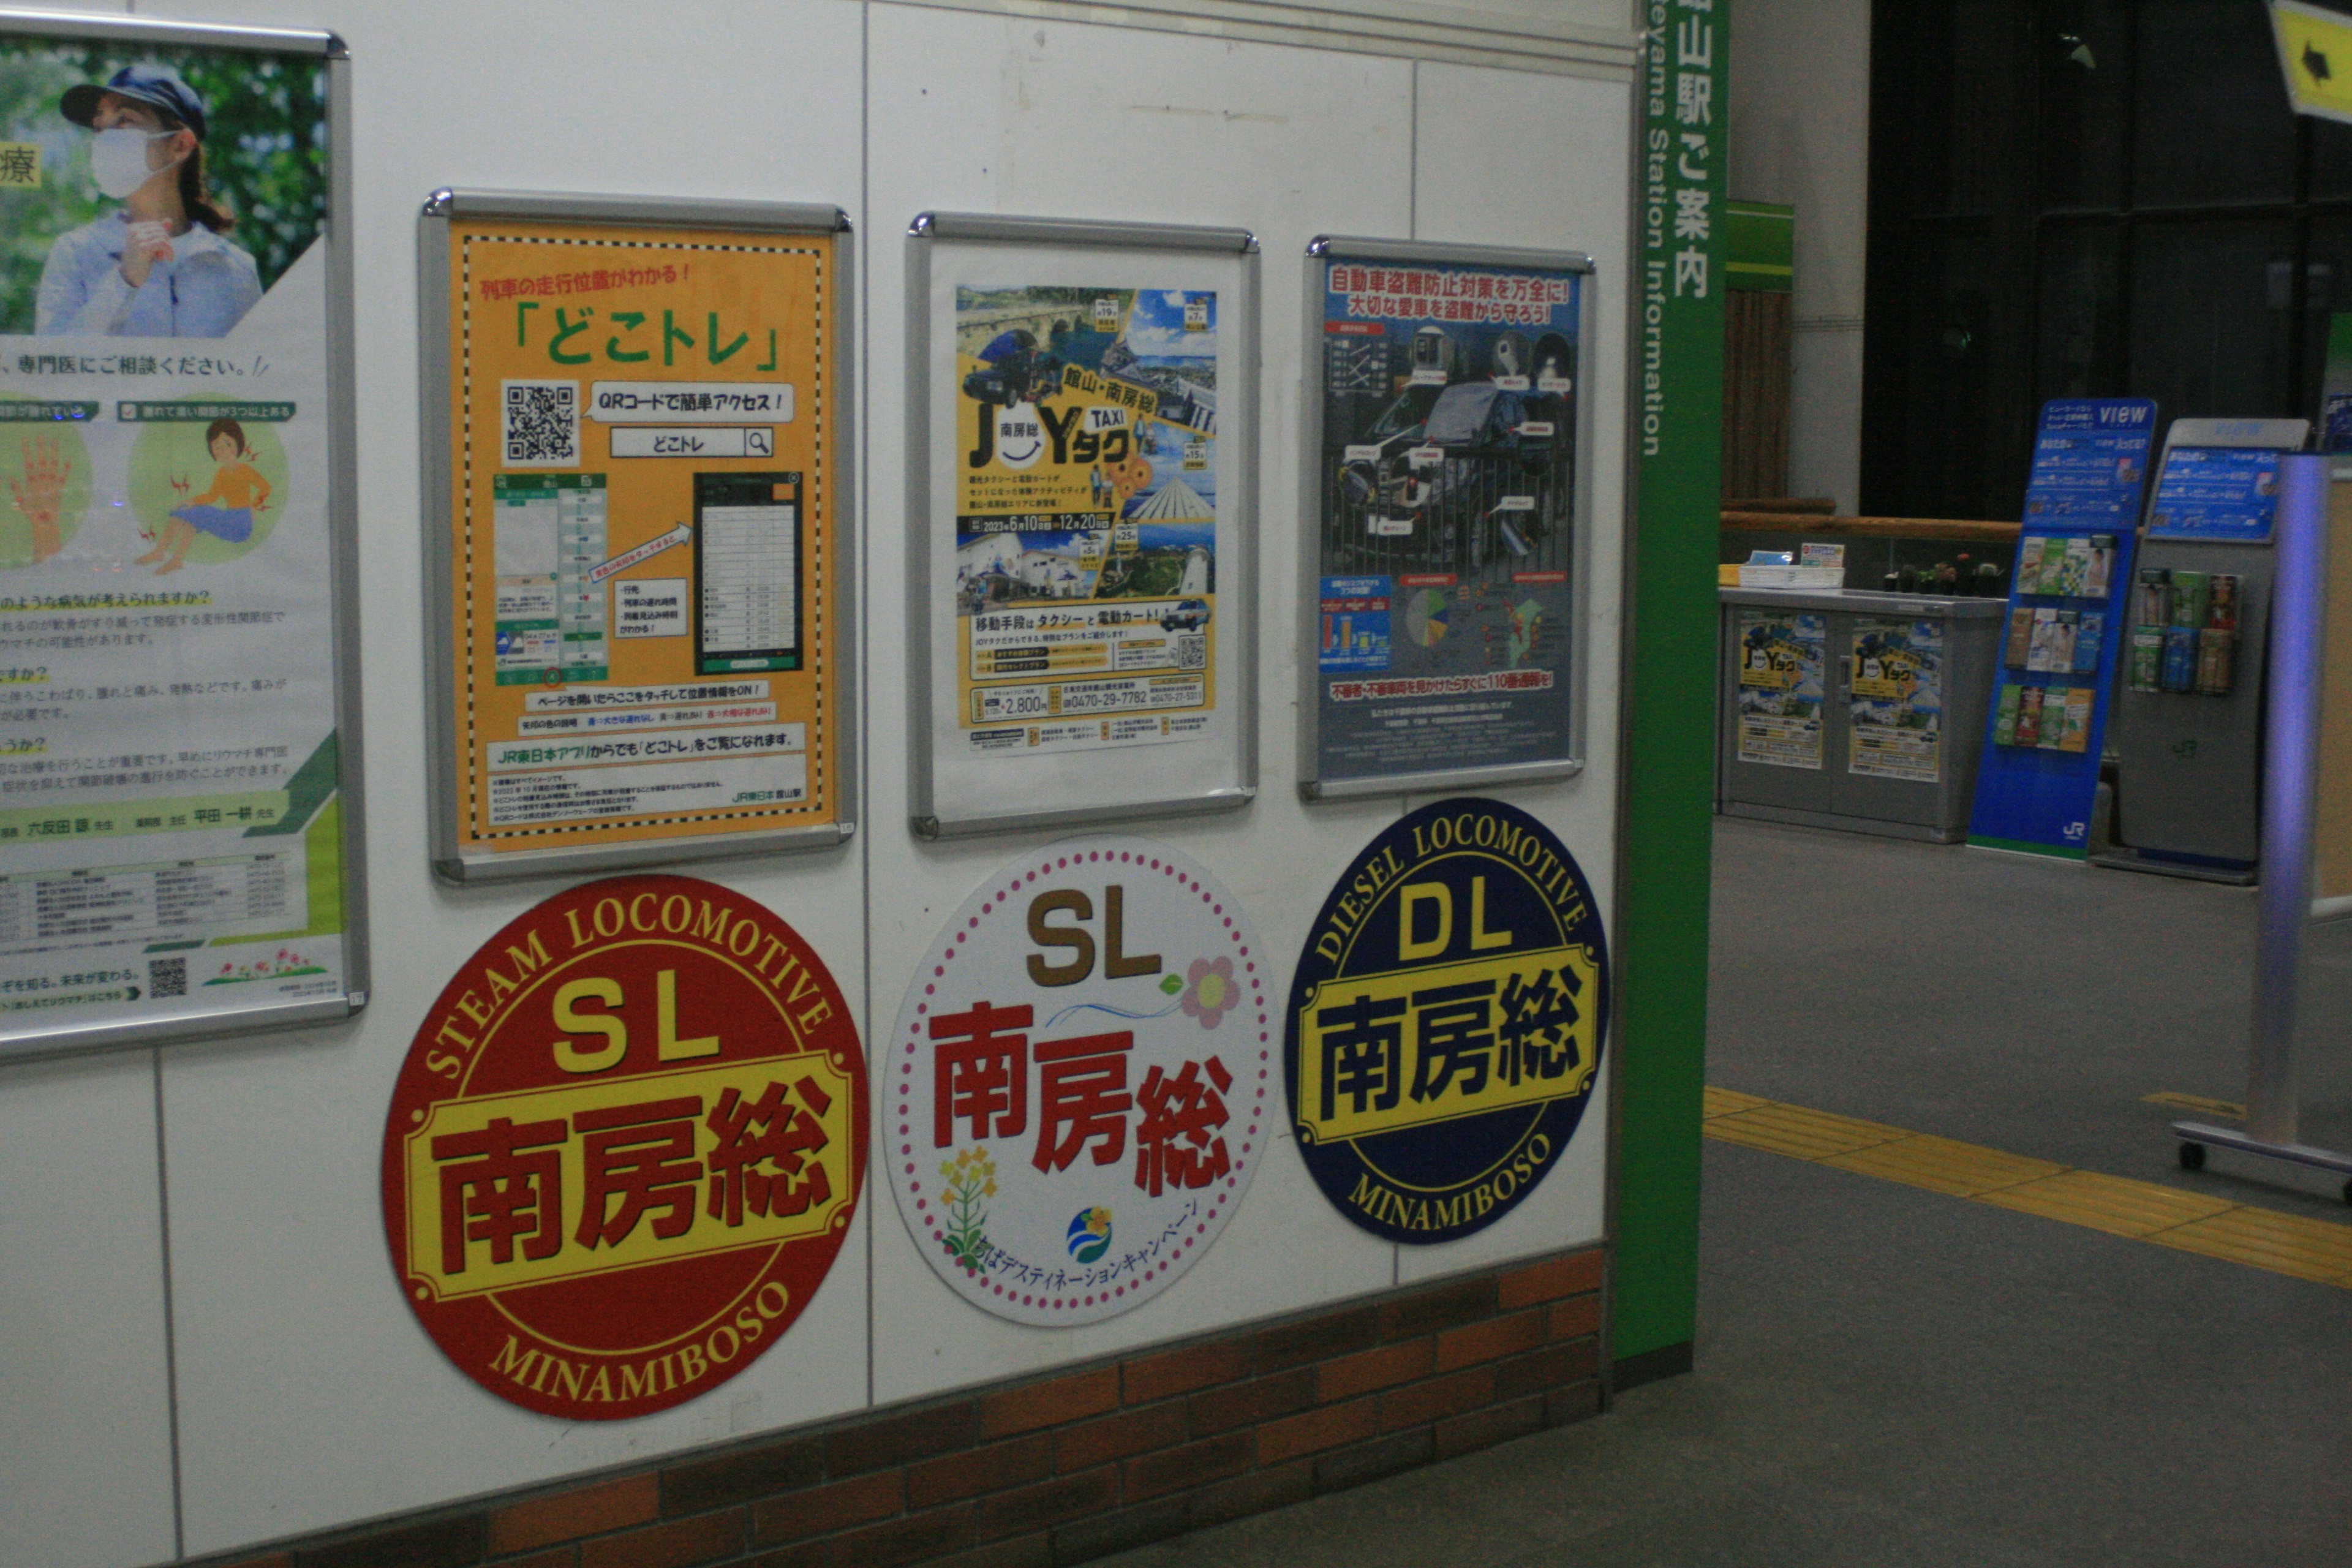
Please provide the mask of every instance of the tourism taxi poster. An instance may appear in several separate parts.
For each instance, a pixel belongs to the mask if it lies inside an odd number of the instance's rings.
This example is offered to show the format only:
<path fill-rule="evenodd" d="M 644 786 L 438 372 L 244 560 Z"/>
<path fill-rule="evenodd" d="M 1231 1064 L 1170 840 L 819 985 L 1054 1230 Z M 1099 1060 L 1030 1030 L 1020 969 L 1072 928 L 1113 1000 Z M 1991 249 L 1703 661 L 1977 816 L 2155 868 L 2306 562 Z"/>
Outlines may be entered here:
<path fill-rule="evenodd" d="M 1822 713 L 1827 617 L 1818 614 L 1783 614 L 1767 610 L 1741 608 L 1738 615 L 1738 700 L 1737 759 L 1741 763 L 1817 771 L 1822 767 Z"/>
<path fill-rule="evenodd" d="M 1849 773 L 1932 784 L 1939 778 L 1944 648 L 1943 623 L 1934 620 L 1859 616 L 1854 625 L 1849 686 Z"/>
<path fill-rule="evenodd" d="M 468 213 L 461 196 L 447 230 L 449 763 L 437 859 L 447 875 L 498 874 L 501 856 L 667 844 L 685 853 L 800 829 L 825 838 L 844 814 L 839 610 L 837 327 L 844 304 L 838 235 Z"/>
<path fill-rule="evenodd" d="M 957 466 L 955 494 L 955 684 L 961 754 L 1009 757 L 1185 742 L 1204 737 L 1218 700 L 1213 622 L 1218 605 L 1220 463 L 1216 403 L 1220 298 L 1215 289 L 960 284 L 955 290 Z"/>
<path fill-rule="evenodd" d="M 339 692 L 335 480 L 333 334 L 327 39 L 307 54 L 153 44 L 134 36 L 37 38 L 0 37 L 0 1045 L 53 1043 L 59 1034 L 188 1033 L 252 1023 L 256 1011 L 344 1012 L 363 963 L 347 900 Z"/>

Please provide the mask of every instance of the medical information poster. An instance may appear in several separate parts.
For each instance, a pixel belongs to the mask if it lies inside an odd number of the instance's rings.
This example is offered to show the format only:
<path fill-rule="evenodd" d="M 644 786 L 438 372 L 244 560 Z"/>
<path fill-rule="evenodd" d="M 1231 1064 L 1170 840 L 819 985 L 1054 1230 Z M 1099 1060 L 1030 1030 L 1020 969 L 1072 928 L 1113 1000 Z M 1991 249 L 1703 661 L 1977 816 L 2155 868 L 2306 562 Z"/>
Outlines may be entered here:
<path fill-rule="evenodd" d="M 1203 738 L 1218 701 L 1214 618 L 1219 563 L 1218 297 L 1216 290 L 1015 285 L 956 287 L 955 674 L 960 754 L 1007 757 L 1183 742 Z"/>
<path fill-rule="evenodd" d="M 151 46 L 139 39 L 0 37 L 0 225 L 12 260 L 0 270 L 0 1047 L 89 1029 L 195 1032 L 251 1022 L 257 1011 L 344 1006 L 358 954 L 345 915 L 331 489 L 328 76 L 322 56 Z"/>
<path fill-rule="evenodd" d="M 1582 271 L 1349 258 L 1318 259 L 1320 309 L 1311 362 L 1320 379 L 1319 531 L 1314 563 L 1313 774 L 1318 784 L 1564 762 L 1571 757 L 1578 407 Z"/>
<path fill-rule="evenodd" d="M 835 350 L 840 289 L 835 234 L 470 216 L 462 198 L 448 224 L 451 728 L 455 779 L 445 786 L 458 875 L 501 856 L 827 829 L 842 816 L 836 567 Z"/>

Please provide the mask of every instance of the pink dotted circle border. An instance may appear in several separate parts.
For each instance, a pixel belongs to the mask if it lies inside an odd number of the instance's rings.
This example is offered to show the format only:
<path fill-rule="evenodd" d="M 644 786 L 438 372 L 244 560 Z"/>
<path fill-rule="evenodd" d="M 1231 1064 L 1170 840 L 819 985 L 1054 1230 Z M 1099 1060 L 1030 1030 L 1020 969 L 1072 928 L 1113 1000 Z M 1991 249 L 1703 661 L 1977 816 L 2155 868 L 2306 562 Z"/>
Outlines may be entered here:
<path fill-rule="evenodd" d="M 1257 1030 L 1256 1069 L 1242 1145 L 1226 1177 L 1213 1186 L 1211 1210 L 1171 1256 L 1108 1293 L 1051 1297 L 1009 1292 L 1001 1282 L 940 1270 L 963 1294 L 990 1309 L 1019 1307 L 1024 1321 L 1089 1321 L 1139 1304 L 1171 1284 L 1206 1247 L 1248 1183 L 1256 1148 L 1272 1130 L 1267 1116 L 1274 1057 L 1262 963 L 1265 955 L 1247 928 L 1238 903 L 1169 851 L 1156 847 L 1146 849 L 1087 848 L 1047 852 L 992 879 L 976 914 L 950 921 L 950 935 L 935 949 L 929 977 L 918 976 L 923 992 L 898 1041 L 898 1074 L 892 1075 L 896 1113 L 884 1146 L 891 1149 L 902 1214 L 911 1199 L 910 1226 L 932 1249 L 926 1257 L 934 1261 L 946 1251 L 946 1236 L 937 1210 L 925 1195 L 918 1164 L 934 1150 L 917 1154 L 911 1130 L 918 1119 L 914 1060 L 920 1053 L 931 997 L 982 916 L 1005 907 L 1021 889 L 1075 864 L 1127 865 L 1168 878 L 1206 904 L 1234 948 Z"/>

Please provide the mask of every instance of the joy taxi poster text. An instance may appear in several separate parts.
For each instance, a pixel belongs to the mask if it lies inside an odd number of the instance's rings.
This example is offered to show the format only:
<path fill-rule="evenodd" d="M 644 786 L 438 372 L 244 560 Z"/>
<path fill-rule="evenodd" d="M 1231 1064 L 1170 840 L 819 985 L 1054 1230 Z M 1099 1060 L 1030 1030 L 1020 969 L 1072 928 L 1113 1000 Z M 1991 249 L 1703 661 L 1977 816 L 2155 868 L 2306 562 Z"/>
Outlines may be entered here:
<path fill-rule="evenodd" d="M 1216 704 L 1217 573 L 1219 569 L 1218 296 L 1212 290 L 961 286 L 956 292 L 956 595 L 960 728 L 967 754 L 1002 756 L 1185 741 L 1204 734 Z"/>

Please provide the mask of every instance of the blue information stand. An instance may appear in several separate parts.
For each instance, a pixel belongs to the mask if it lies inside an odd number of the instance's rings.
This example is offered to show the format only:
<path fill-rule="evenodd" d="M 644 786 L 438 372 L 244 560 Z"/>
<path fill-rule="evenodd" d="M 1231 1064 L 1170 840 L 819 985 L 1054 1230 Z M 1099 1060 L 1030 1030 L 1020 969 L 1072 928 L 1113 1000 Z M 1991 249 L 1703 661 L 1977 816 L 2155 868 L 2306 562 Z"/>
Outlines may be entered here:
<path fill-rule="evenodd" d="M 1968 840 L 1972 846 L 2080 859 L 2085 855 L 2109 705 L 2123 638 L 2140 505 L 2158 425 L 2156 403 L 2144 399 L 2068 399 L 2045 404 L 2037 438 Z"/>

